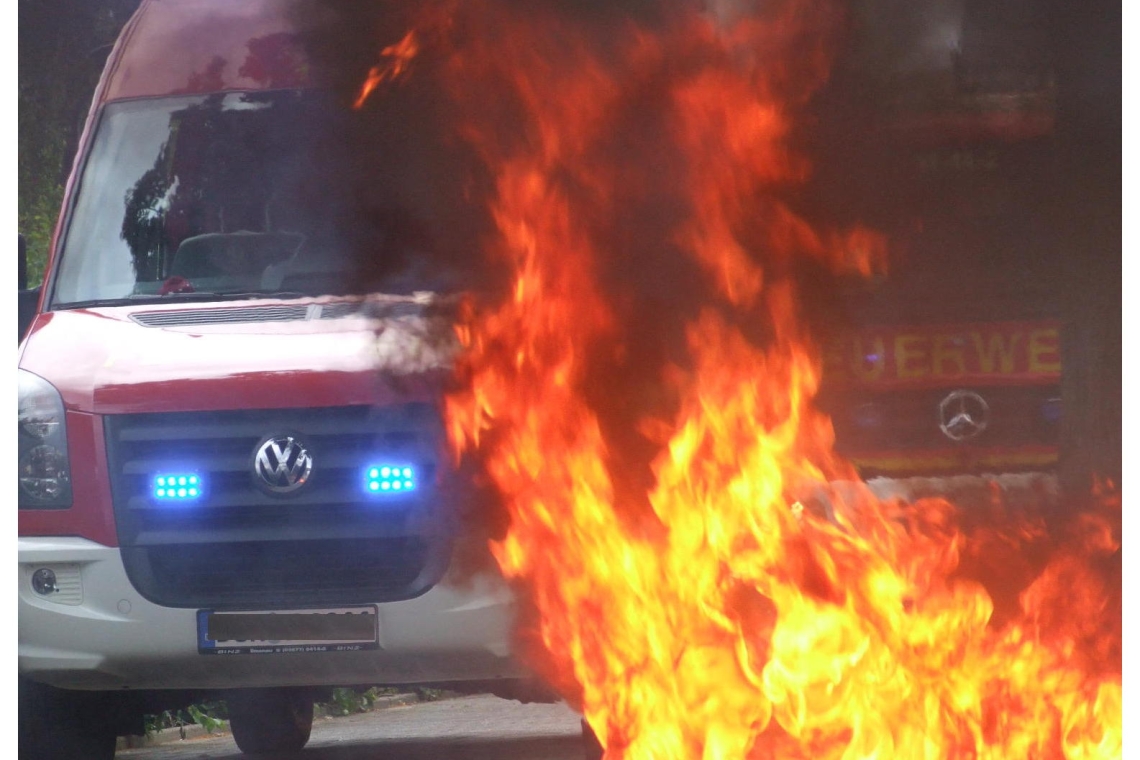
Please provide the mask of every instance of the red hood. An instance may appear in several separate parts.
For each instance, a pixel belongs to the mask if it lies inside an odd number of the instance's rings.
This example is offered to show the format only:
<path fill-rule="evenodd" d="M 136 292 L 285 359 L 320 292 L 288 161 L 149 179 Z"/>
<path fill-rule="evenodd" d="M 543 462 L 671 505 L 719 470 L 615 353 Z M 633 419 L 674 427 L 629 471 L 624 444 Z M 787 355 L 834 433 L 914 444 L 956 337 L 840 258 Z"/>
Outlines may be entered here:
<path fill-rule="evenodd" d="M 160 327 L 143 326 L 130 317 L 142 313 L 214 310 L 256 305 L 312 303 L 316 302 L 256 302 L 115 307 L 50 312 L 39 316 L 23 349 L 19 367 L 44 377 L 59 390 L 68 409 L 99 414 L 380 404 L 437 398 L 455 349 L 447 320 L 413 315 L 378 319 L 355 316 L 345 318 Z"/>

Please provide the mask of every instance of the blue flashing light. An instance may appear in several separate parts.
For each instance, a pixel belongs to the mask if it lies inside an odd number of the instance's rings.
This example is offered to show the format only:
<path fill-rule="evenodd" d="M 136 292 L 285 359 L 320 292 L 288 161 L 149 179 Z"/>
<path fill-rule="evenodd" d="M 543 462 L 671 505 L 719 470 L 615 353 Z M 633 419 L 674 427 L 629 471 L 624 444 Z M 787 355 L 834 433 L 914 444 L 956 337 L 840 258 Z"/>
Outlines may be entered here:
<path fill-rule="evenodd" d="M 415 467 L 403 465 L 370 465 L 364 469 L 364 484 L 366 492 L 377 493 L 407 492 L 416 490 L 417 485 Z"/>
<path fill-rule="evenodd" d="M 155 499 L 166 501 L 188 501 L 197 499 L 203 495 L 203 482 L 199 475 L 187 473 L 166 473 L 152 477 L 152 494 Z"/>

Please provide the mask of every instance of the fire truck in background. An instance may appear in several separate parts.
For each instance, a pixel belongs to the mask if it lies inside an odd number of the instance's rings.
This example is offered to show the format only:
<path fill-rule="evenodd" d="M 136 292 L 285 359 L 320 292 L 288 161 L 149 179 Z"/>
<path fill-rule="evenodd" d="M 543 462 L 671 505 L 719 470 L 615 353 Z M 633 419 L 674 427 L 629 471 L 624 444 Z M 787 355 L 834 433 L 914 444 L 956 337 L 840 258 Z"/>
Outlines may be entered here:
<path fill-rule="evenodd" d="M 896 6 L 876 0 L 856 4 L 854 50 L 840 64 L 822 106 L 818 186 L 829 210 L 878 227 L 890 237 L 893 252 L 886 276 L 852 284 L 825 305 L 829 313 L 822 404 L 832 414 L 839 448 L 881 492 L 912 496 L 971 491 L 990 499 L 994 485 L 1009 498 L 1056 499 L 1063 407 L 1061 393 L 1063 319 L 1061 274 L 1050 215 L 1056 204 L 1055 83 L 1050 70 L 1044 15 L 1028 3 L 932 2 Z"/>

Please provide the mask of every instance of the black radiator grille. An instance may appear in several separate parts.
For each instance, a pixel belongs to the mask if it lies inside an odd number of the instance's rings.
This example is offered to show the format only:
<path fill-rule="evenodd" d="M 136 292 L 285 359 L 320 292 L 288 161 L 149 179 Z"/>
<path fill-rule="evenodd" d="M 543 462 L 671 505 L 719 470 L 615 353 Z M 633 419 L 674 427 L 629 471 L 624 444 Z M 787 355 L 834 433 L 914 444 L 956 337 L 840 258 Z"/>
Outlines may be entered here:
<path fill-rule="evenodd" d="M 404 598 L 429 560 L 429 542 L 416 538 L 391 539 L 309 540 L 198 545 L 172 545 L 157 553 L 145 548 L 123 549 L 124 555 L 140 568 L 145 568 L 144 578 L 158 589 L 176 590 L 181 599 L 195 599 L 194 606 L 289 607 L 298 603 L 325 606 Z M 367 596 L 362 596 L 362 581 L 367 581 Z M 219 589 L 225 589 L 224 599 L 219 596 Z"/>
<path fill-rule="evenodd" d="M 443 430 L 437 409 L 425 403 L 394 406 L 117 415 L 104 418 L 118 534 L 127 571 L 139 592 L 156 603 L 181 607 L 281 606 L 342 604 L 407 599 L 429 589 L 442 572 L 448 550 L 447 521 L 435 481 Z M 293 495 L 272 495 L 256 485 L 252 467 L 255 450 L 268 437 L 287 433 L 302 438 L 313 459 L 310 481 Z M 411 493 L 370 496 L 364 492 L 364 468 L 379 461 L 404 463 L 416 467 L 417 488 Z M 192 502 L 164 502 L 152 496 L 152 478 L 161 472 L 199 472 L 204 486 L 202 498 Z"/>

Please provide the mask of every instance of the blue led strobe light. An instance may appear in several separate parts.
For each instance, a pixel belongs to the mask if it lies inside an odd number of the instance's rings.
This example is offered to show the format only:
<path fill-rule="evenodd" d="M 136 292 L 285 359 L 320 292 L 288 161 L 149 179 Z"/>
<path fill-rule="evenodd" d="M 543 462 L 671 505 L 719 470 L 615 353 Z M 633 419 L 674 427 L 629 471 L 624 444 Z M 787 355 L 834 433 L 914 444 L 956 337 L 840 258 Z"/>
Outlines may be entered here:
<path fill-rule="evenodd" d="M 416 490 L 417 482 L 415 468 L 407 465 L 372 465 L 365 469 L 365 490 L 370 493 L 382 494 L 387 493 L 401 493 Z"/>
<path fill-rule="evenodd" d="M 182 501 L 197 499 L 202 495 L 204 485 L 201 479 L 197 474 L 189 473 L 165 473 L 156 475 L 152 478 L 152 494 L 156 499 Z"/>

